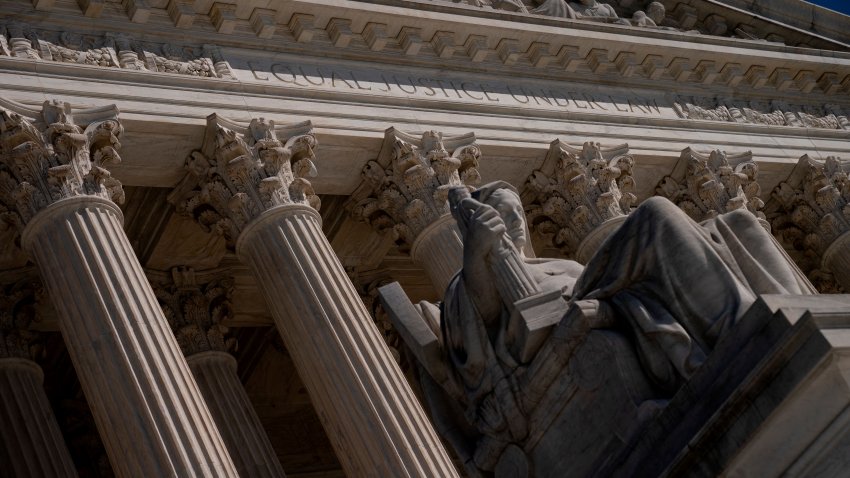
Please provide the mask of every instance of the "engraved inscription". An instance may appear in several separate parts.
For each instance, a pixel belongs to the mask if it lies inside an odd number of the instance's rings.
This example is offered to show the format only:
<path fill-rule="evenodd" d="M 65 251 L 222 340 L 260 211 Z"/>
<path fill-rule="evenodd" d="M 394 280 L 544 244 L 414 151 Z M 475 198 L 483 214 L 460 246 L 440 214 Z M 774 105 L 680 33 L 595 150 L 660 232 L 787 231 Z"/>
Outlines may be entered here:
<path fill-rule="evenodd" d="M 239 64 L 238 60 L 230 62 L 236 70 L 243 70 L 239 77 L 251 83 L 276 83 L 301 88 L 320 89 L 325 91 L 410 98 L 426 100 L 476 103 L 510 107 L 521 106 L 539 109 L 548 109 L 582 113 L 621 113 L 646 116 L 676 117 L 671 108 L 665 112 L 655 99 L 638 95 L 620 96 L 605 93 L 581 91 L 566 86 L 527 82 L 508 82 L 490 79 L 437 77 L 433 74 L 418 74 L 409 72 L 356 70 L 338 66 L 322 66 L 302 64 L 294 61 L 268 63 L 249 61 Z"/>

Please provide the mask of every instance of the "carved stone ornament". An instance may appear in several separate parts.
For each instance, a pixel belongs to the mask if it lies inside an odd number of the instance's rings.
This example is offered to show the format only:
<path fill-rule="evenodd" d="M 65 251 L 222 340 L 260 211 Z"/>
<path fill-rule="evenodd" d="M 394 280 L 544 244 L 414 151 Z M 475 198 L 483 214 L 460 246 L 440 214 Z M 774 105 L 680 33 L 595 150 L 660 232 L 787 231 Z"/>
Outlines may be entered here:
<path fill-rule="evenodd" d="M 318 211 L 321 202 L 307 178 L 316 176 L 314 148 L 318 147 L 310 121 L 278 127 L 273 121 L 262 118 L 254 119 L 246 126 L 212 114 L 207 119 L 207 125 L 202 148 L 191 153 L 186 161 L 187 174 L 183 181 L 169 196 L 169 201 L 176 206 L 177 212 L 192 217 L 206 230 L 213 230 L 223 234 L 229 246 L 233 246 L 243 227 L 263 212 L 276 206 L 291 204 L 309 205 Z"/>
<path fill-rule="evenodd" d="M 188 47 L 136 41 L 123 33 L 108 33 L 104 35 L 95 35 L 67 32 L 38 31 L 23 23 L 11 22 L 0 26 L 0 55 L 37 60 L 82 64 L 110 68 L 118 68 L 180 74 L 201 77 L 235 79 L 235 75 L 217 46 Z"/>
<path fill-rule="evenodd" d="M 756 180 L 758 165 L 753 161 L 751 151 L 730 155 L 721 150 L 715 150 L 709 153 L 701 153 L 687 147 L 682 153 L 671 174 L 663 178 L 656 190 L 656 194 L 668 198 L 696 221 L 700 222 L 734 210 L 746 208 L 757 217 L 764 227 L 770 229 L 762 210 L 764 203 L 759 197 L 761 190 Z"/>
<path fill-rule="evenodd" d="M 447 3 L 464 3 L 476 7 L 520 13 L 601 23 L 609 23 L 662 30 L 686 32 L 692 34 L 703 34 L 715 36 L 739 38 L 748 40 L 784 43 L 784 39 L 775 33 L 752 25 L 735 23 L 734 19 L 715 13 L 716 9 L 700 11 L 686 2 L 676 3 L 674 8 L 668 12 L 664 2 L 652 0 L 577 0 L 573 1 L 565 0 L 440 0 Z"/>
<path fill-rule="evenodd" d="M 847 255 L 842 249 L 849 238 L 845 237 L 850 229 L 850 181 L 847 176 L 850 171 L 850 161 L 831 156 L 822 161 L 804 155 L 799 161 L 787 179 L 779 184 L 772 193 L 766 209 L 780 243 L 793 255 L 797 256 L 797 262 L 822 292 L 837 292 L 848 289 L 843 278 L 848 273 L 830 256 Z M 833 283 L 830 276 L 834 273 L 841 284 Z"/>
<path fill-rule="evenodd" d="M 569 256 L 576 256 L 582 243 L 606 222 L 612 221 L 618 224 L 631 210 L 636 200 L 632 170 L 635 160 L 628 152 L 628 144 L 604 148 L 599 143 L 587 142 L 580 148 L 555 140 L 551 146 L 541 169 L 534 171 L 526 181 L 522 196 L 530 226 L 534 232 L 551 237 L 554 245 L 560 248 Z M 591 252 L 581 259 L 588 260 Z"/>
<path fill-rule="evenodd" d="M 361 173 L 363 181 L 353 194 L 347 206 L 354 218 L 366 222 L 379 232 L 392 231 L 398 243 L 409 248 L 421 232 L 440 218 L 449 213 L 447 198 L 449 189 L 459 186 L 472 187 L 480 181 L 478 166 L 481 153 L 473 133 L 458 136 L 446 137 L 435 131 L 426 131 L 421 138 L 390 128 L 386 131 L 381 150 L 377 159 L 368 162 Z"/>
<path fill-rule="evenodd" d="M 31 360 L 43 351 L 38 341 L 39 333 L 29 330 L 31 323 L 39 321 L 37 300 L 43 291 L 39 282 L 32 273 L 24 273 L 18 280 L 4 285 L 0 285 L 0 359 L 7 358 L 21 358 Z"/>
<path fill-rule="evenodd" d="M 123 130 L 118 118 L 118 109 L 113 105 L 95 109 L 72 111 L 70 104 L 54 100 L 45 102 L 40 111 L 22 105 L 0 100 L 0 217 L 4 223 L 21 225 L 25 224 L 42 209 L 59 200 L 84 195 L 96 196 L 123 203 L 124 193 L 121 185 L 103 166 L 121 161 L 118 152 L 120 148 L 119 139 Z"/>
<path fill-rule="evenodd" d="M 150 277 L 155 293 L 166 318 L 172 328 L 183 353 L 187 356 L 206 351 L 218 351 L 227 352 L 235 349 L 236 343 L 235 338 L 225 338 L 228 328 L 221 323 L 231 317 L 231 298 L 233 291 L 233 281 L 228 277 L 204 277 L 188 267 L 177 267 L 171 270 L 170 280 L 160 277 Z"/>
<path fill-rule="evenodd" d="M 684 119 L 729 122 L 770 126 L 782 126 L 840 130 L 850 130 L 850 123 L 846 114 L 840 106 L 833 104 L 821 106 L 798 105 L 794 106 L 778 101 L 769 102 L 759 101 L 741 101 L 719 98 L 718 99 L 677 96 L 673 99 L 673 109 L 679 117 Z"/>

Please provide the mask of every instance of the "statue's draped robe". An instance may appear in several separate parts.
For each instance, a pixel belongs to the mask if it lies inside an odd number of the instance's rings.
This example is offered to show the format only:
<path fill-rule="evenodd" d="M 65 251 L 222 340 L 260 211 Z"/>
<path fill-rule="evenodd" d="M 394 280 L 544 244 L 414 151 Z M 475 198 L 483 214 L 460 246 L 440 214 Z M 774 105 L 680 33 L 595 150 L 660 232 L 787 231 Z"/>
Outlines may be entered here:
<path fill-rule="evenodd" d="M 672 393 L 696 370 L 724 334 L 731 329 L 760 294 L 800 294 L 813 292 L 811 287 L 795 269 L 753 215 L 745 211 L 737 211 L 697 224 L 666 199 L 652 198 L 643 203 L 601 247 L 576 279 L 581 266 L 574 262 L 557 260 L 528 262 L 530 268 L 563 263 L 560 288 L 575 299 L 593 299 L 608 302 L 624 330 L 630 331 L 643 367 L 650 379 L 663 390 Z M 466 291 L 462 271 L 450 285 L 445 296 L 442 319 L 444 344 L 456 378 L 466 390 L 468 413 L 476 410 L 501 378 L 510 374 L 517 364 L 504 347 L 501 338 L 507 313 L 503 313 L 499 327 L 485 327 Z"/>
<path fill-rule="evenodd" d="M 538 7 L 532 10 L 531 13 L 547 16 L 572 19 L 577 18 L 575 11 L 563 0 L 544 0 L 539 3 Z"/>

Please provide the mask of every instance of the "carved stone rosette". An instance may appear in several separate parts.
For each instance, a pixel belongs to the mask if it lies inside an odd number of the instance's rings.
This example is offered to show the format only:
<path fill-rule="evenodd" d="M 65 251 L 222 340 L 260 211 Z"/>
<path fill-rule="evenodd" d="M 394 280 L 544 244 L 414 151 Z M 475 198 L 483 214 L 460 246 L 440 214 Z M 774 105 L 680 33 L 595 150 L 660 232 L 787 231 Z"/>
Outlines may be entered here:
<path fill-rule="evenodd" d="M 121 162 L 117 151 L 120 147 L 119 139 L 123 130 L 117 118 L 119 110 L 113 105 L 104 108 L 72 112 L 69 104 L 54 100 L 44 102 L 41 112 L 21 106 L 0 102 L 0 144 L 0 214 L 5 223 L 25 224 L 40 210 L 61 199 L 87 195 L 122 202 L 124 195 L 121 185 L 103 166 L 107 164 Z"/>
<path fill-rule="evenodd" d="M 192 217 L 206 230 L 215 230 L 223 235 L 232 247 L 243 228 L 263 212 L 276 206 L 295 204 L 309 205 L 318 211 L 320 201 L 307 177 L 316 176 L 313 151 L 317 144 L 310 121 L 276 128 L 274 121 L 268 121 L 263 118 L 255 119 L 246 127 L 212 114 L 207 119 L 207 127 L 202 148 L 192 152 L 186 161 L 188 175 L 169 197 L 179 213 Z"/>
<path fill-rule="evenodd" d="M 822 161 L 804 155 L 799 161 L 787 179 L 779 184 L 774 190 L 766 208 L 779 241 L 789 252 L 821 292 L 840 292 L 850 290 L 850 209 L 850 161 L 831 156 Z"/>
<path fill-rule="evenodd" d="M 682 153 L 671 174 L 663 178 L 656 189 L 656 194 L 668 198 L 696 221 L 700 222 L 733 210 L 746 209 L 753 213 L 767 230 L 771 230 L 762 211 L 764 203 L 759 197 L 761 190 L 757 182 L 758 166 L 753 160 L 751 151 L 730 155 L 720 149 L 707 153 L 698 152 L 688 147 Z"/>
<path fill-rule="evenodd" d="M 384 141 L 377 160 L 368 162 L 362 173 L 363 182 L 352 195 L 348 207 L 354 218 L 364 221 L 380 232 L 391 231 L 402 245 L 410 248 L 424 230 L 449 213 L 447 198 L 449 189 L 458 186 L 474 186 L 481 180 L 477 169 L 481 153 L 473 133 L 445 138 L 441 132 L 429 131 L 422 134 L 421 139 L 390 127 L 385 133 Z"/>
<path fill-rule="evenodd" d="M 587 142 L 580 148 L 555 140 L 551 145 L 542 167 L 532 173 L 526 181 L 522 196 L 531 229 L 540 234 L 551 236 L 553 244 L 558 247 L 567 255 L 583 263 L 587 262 L 599 246 L 625 219 L 636 200 L 632 170 L 635 160 L 628 152 L 628 144 L 604 148 L 599 143 Z"/>

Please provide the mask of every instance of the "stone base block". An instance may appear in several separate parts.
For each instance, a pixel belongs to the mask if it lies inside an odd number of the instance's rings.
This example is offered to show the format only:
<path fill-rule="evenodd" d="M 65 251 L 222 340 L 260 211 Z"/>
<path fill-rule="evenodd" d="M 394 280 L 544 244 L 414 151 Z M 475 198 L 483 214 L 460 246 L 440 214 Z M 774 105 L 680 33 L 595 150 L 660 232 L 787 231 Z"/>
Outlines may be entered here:
<path fill-rule="evenodd" d="M 600 476 L 622 475 L 637 476 L 845 476 L 850 460 L 850 306 L 850 295 L 808 296 L 762 296 L 741 320 L 735 332 L 719 343 L 707 362 L 673 398 L 655 420 L 648 423 L 642 434 L 599 471 Z"/>

